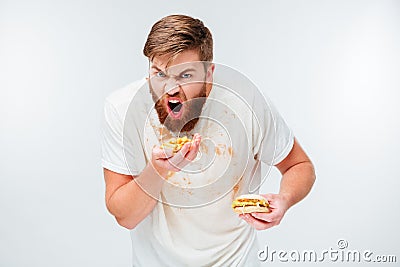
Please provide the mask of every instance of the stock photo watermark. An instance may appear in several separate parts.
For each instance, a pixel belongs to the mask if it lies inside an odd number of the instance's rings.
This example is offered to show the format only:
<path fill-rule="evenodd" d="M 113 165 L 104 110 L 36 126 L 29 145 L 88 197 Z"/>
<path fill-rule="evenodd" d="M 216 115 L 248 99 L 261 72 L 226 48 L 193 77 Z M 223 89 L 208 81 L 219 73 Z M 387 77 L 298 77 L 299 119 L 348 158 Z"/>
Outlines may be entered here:
<path fill-rule="evenodd" d="M 292 250 L 288 251 L 284 250 L 278 250 L 270 249 L 267 244 L 263 249 L 259 250 L 257 255 L 259 260 L 263 262 L 313 262 L 320 263 L 325 262 L 358 263 L 397 263 L 397 255 L 388 255 L 376 254 L 372 251 L 367 249 L 363 250 L 353 249 L 349 249 L 349 244 L 347 240 L 343 239 L 339 239 L 337 242 L 336 247 L 332 247 L 318 251 L 316 250 Z"/>

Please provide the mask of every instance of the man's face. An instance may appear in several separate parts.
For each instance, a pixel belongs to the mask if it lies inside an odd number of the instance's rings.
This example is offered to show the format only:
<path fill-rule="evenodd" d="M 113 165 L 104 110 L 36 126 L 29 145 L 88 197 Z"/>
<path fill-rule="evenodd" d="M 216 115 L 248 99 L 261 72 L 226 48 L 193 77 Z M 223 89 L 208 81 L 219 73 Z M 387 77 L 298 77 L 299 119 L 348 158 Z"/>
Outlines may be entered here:
<path fill-rule="evenodd" d="M 199 52 L 192 50 L 181 52 L 172 62 L 168 56 L 155 57 L 150 65 L 150 78 L 149 83 L 151 92 L 159 118 L 160 122 L 166 126 L 171 132 L 189 131 L 193 129 L 197 122 L 201 113 L 202 108 L 211 89 L 212 73 L 215 66 L 199 61 Z"/>

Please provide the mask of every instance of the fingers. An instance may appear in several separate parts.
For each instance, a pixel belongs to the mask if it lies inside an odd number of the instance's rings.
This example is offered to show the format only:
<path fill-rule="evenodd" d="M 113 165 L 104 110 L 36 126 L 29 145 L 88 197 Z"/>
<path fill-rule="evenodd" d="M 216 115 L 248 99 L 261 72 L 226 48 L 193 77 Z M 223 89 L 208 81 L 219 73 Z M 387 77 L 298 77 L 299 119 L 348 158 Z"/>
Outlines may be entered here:
<path fill-rule="evenodd" d="M 261 196 L 262 196 L 266 199 L 267 199 L 269 203 L 275 202 L 274 201 L 276 197 L 276 195 L 274 194 L 269 193 L 267 194 L 261 194 Z"/>
<path fill-rule="evenodd" d="M 267 222 L 273 222 L 279 219 L 277 217 L 275 214 L 275 212 L 266 213 L 262 213 L 256 212 L 255 213 L 251 213 L 251 217 L 252 216 L 257 219 L 260 220 Z"/>
<path fill-rule="evenodd" d="M 287 203 L 286 205 L 285 200 L 280 194 L 262 194 L 262 196 L 267 199 L 270 205 L 269 206 L 270 212 L 268 213 L 256 212 L 239 216 L 243 219 L 256 229 L 258 230 L 267 229 L 273 226 L 279 225 L 282 219 L 288 208 Z"/>
<path fill-rule="evenodd" d="M 201 140 L 201 136 L 197 133 L 193 136 L 192 142 L 187 143 L 183 145 L 181 149 L 172 157 L 168 159 L 171 165 L 175 167 L 176 168 L 181 169 L 196 158 L 197 154 L 198 153 Z"/>
<path fill-rule="evenodd" d="M 193 137 L 192 142 L 185 143 L 178 152 L 174 153 L 172 148 L 165 146 L 162 148 L 155 146 L 153 149 L 152 154 L 153 158 L 161 168 L 176 172 L 178 172 L 185 166 L 196 158 L 199 148 L 201 140 L 201 136 L 197 133 Z"/>
<path fill-rule="evenodd" d="M 186 156 L 184 157 L 189 161 L 193 161 L 196 157 L 199 150 L 199 148 L 201 140 L 201 136 L 199 134 L 195 134 L 192 141 L 190 145 L 190 149 Z"/>
<path fill-rule="evenodd" d="M 247 223 L 257 230 L 263 230 L 268 229 L 280 223 L 278 222 L 268 222 L 261 220 L 258 219 L 254 217 L 250 214 L 243 214 L 245 215 L 240 214 L 239 217 L 246 221 Z"/>
<path fill-rule="evenodd" d="M 266 198 L 269 203 L 270 208 L 272 208 L 272 210 L 280 207 L 281 203 L 279 195 L 277 194 L 267 193 L 269 194 L 260 194 L 265 198 Z"/>
<path fill-rule="evenodd" d="M 160 148 L 156 146 L 155 146 L 152 151 L 152 155 L 154 158 L 155 159 L 167 159 L 172 157 L 173 155 L 173 150 L 170 148 Z"/>
<path fill-rule="evenodd" d="M 190 143 L 187 143 L 182 146 L 182 147 L 173 157 L 169 158 L 169 163 L 174 166 L 178 167 L 181 162 L 185 159 L 185 157 L 189 150 L 191 145 Z"/>
<path fill-rule="evenodd" d="M 185 155 L 183 159 L 178 165 L 181 169 L 195 159 L 199 150 L 201 140 L 201 136 L 200 135 L 196 133 L 193 138 L 192 141 L 193 142 L 188 143 L 189 147 L 189 150 Z"/>

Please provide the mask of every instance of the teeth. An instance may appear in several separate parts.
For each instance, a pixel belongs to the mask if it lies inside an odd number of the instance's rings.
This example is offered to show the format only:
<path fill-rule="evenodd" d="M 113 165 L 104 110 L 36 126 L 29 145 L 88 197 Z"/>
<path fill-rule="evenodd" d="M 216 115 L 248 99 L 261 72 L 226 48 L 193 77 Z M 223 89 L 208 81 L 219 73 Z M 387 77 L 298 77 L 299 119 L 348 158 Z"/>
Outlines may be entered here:
<path fill-rule="evenodd" d="M 181 102 L 177 100 L 169 100 L 169 102 L 174 104 L 179 103 Z"/>

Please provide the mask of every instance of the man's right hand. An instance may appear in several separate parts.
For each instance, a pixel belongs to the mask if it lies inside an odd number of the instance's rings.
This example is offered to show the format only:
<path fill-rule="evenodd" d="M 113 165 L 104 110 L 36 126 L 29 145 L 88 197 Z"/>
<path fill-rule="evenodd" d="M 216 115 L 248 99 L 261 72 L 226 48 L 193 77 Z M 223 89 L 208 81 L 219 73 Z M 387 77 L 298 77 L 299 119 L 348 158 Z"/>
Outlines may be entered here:
<path fill-rule="evenodd" d="M 201 136 L 196 133 L 193 137 L 192 142 L 186 143 L 182 147 L 177 153 L 173 153 L 173 150 L 169 148 L 154 147 L 152 151 L 152 158 L 151 162 L 154 168 L 164 179 L 169 171 L 178 172 L 182 170 L 186 165 L 195 159 L 199 150 L 199 146 L 201 141 Z"/>
<path fill-rule="evenodd" d="M 132 229 L 148 215 L 153 209 L 157 202 L 157 198 L 162 188 L 164 180 L 167 177 L 168 171 L 179 171 L 190 162 L 194 160 L 199 150 L 199 146 L 201 139 L 200 134 L 195 134 L 191 143 L 185 144 L 180 151 L 174 154 L 172 151 L 156 147 L 152 151 L 152 159 L 138 176 L 133 177 L 129 175 L 119 174 L 104 168 L 104 175 L 106 183 L 106 203 L 110 213 L 114 215 L 120 225 L 129 229 Z"/>

